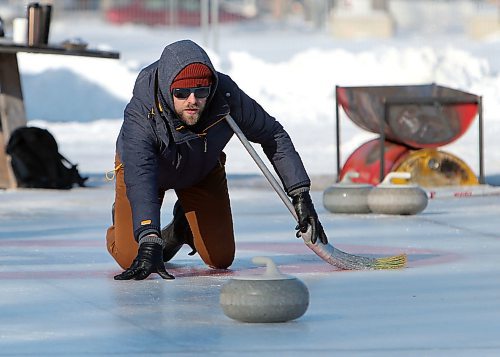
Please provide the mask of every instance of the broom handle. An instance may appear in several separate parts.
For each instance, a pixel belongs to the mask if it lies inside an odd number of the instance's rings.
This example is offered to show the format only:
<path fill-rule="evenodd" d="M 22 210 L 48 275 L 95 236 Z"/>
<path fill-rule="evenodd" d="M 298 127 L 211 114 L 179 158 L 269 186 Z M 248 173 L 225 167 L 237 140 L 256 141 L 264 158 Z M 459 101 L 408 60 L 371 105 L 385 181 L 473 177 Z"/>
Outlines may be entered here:
<path fill-rule="evenodd" d="M 280 198 L 286 206 L 296 221 L 299 221 L 293 205 L 281 186 L 272 174 L 258 154 L 243 133 L 232 117 L 228 114 L 226 117 L 226 120 L 232 129 L 243 145 L 257 165 Z"/>
<path fill-rule="evenodd" d="M 322 259 L 329 264 L 334 265 L 343 269 L 388 269 L 403 268 L 407 261 L 406 255 L 378 259 L 359 256 L 347 253 L 335 248 L 329 244 L 324 244 L 320 242 L 315 243 L 311 243 L 311 227 L 309 224 L 308 231 L 304 234 L 300 234 L 309 248 Z M 233 119 L 230 115 L 226 115 L 226 120 L 241 142 L 276 192 L 289 210 L 297 222 L 298 218 L 293 205 L 281 186 L 271 173 Z"/>

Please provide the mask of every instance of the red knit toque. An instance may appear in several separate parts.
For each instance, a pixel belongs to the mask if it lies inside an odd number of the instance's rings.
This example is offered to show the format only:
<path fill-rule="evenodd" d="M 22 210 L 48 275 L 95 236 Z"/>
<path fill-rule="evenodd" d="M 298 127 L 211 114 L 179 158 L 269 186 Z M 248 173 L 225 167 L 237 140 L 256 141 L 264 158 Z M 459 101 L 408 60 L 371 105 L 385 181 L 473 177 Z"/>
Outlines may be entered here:
<path fill-rule="evenodd" d="M 179 73 L 174 79 L 170 87 L 170 91 L 176 88 L 186 88 L 206 86 L 210 86 L 212 82 L 212 73 L 208 66 L 201 63 L 192 63 L 182 69 Z"/>

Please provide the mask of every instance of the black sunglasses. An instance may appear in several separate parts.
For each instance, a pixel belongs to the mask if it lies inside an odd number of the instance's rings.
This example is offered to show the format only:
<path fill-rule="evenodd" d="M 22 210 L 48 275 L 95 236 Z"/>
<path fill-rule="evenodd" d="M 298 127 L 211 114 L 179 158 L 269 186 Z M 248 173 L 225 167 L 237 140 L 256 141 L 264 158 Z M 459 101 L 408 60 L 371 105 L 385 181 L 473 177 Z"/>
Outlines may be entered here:
<path fill-rule="evenodd" d="M 181 99 L 186 99 L 192 94 L 190 93 L 194 93 L 194 95 L 197 99 L 206 98 L 209 96 L 210 92 L 210 87 L 196 87 L 192 88 L 177 88 L 173 89 L 172 93 L 176 98 Z"/>

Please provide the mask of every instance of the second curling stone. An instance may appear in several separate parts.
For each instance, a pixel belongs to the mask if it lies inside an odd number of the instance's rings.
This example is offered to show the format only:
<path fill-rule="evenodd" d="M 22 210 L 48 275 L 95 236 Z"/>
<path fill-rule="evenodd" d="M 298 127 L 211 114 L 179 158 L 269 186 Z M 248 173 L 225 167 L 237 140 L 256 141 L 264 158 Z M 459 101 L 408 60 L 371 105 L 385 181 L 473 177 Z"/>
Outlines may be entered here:
<path fill-rule="evenodd" d="M 370 213 L 370 209 L 368 205 L 368 195 L 373 187 L 372 185 L 355 183 L 350 179 L 359 177 L 359 173 L 355 172 L 347 172 L 339 183 L 326 188 L 323 194 L 323 205 L 329 212 L 336 213 L 357 214 Z"/>
<path fill-rule="evenodd" d="M 372 189 L 368 196 L 368 203 L 370 210 L 374 213 L 382 214 L 405 215 L 413 215 L 421 212 L 427 207 L 428 201 L 428 197 L 425 191 L 417 185 L 411 184 L 393 184 L 392 179 L 400 179 L 409 180 L 412 174 L 405 172 L 390 172 L 384 179 L 382 183 Z"/>

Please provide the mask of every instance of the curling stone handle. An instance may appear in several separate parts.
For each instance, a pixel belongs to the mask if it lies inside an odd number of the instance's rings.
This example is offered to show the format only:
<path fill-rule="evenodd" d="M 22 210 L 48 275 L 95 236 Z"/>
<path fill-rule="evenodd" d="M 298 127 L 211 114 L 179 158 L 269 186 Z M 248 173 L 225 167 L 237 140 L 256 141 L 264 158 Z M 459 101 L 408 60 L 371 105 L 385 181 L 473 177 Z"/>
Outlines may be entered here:
<path fill-rule="evenodd" d="M 265 265 L 266 267 L 266 271 L 263 275 L 264 277 L 269 278 L 277 278 L 284 277 L 284 276 L 279 270 L 272 259 L 268 257 L 257 256 L 252 258 L 252 262 L 255 264 L 260 265 Z"/>
<path fill-rule="evenodd" d="M 411 173 L 407 172 L 391 172 L 387 174 L 381 184 L 384 185 L 391 185 L 393 179 L 404 179 L 408 180 L 411 179 Z"/>
<path fill-rule="evenodd" d="M 353 183 L 352 178 L 357 178 L 361 175 L 358 172 L 354 171 L 348 171 L 344 176 L 340 182 L 340 183 L 345 184 Z"/>

